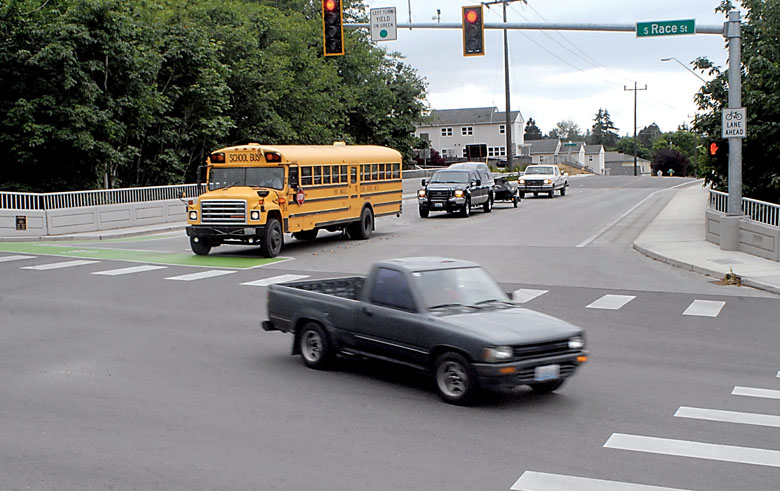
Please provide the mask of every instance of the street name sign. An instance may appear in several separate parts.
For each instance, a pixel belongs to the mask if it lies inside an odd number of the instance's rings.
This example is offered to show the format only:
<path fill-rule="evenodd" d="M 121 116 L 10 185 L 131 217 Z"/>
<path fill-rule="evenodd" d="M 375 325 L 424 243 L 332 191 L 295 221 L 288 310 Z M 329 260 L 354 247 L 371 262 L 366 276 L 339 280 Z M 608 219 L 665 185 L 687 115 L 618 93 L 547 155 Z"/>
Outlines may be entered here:
<path fill-rule="evenodd" d="M 745 108 L 724 108 L 722 115 L 722 138 L 746 138 L 747 124 Z"/>
<path fill-rule="evenodd" d="M 370 9 L 371 41 L 382 41 L 397 40 L 396 7 L 387 7 L 381 8 Z"/>
<path fill-rule="evenodd" d="M 660 21 L 644 22 L 636 22 L 636 37 L 642 37 L 660 36 L 671 35 L 680 35 L 695 34 L 695 19 L 689 19 L 685 20 Z"/>

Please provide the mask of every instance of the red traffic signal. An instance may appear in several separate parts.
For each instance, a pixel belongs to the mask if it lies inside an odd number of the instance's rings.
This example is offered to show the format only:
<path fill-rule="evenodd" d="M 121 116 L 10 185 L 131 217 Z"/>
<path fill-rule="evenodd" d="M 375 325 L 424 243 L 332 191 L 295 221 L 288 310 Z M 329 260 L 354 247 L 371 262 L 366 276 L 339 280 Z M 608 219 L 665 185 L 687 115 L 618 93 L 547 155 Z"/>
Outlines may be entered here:
<path fill-rule="evenodd" d="M 715 142 L 711 142 L 709 146 L 709 152 L 711 156 L 713 156 L 717 155 L 718 148 L 719 148 L 717 143 Z"/>
<path fill-rule="evenodd" d="M 463 52 L 464 56 L 485 55 L 484 44 L 484 34 L 483 9 L 480 4 L 479 6 L 462 7 L 463 21 L 462 27 L 463 31 Z"/>
<path fill-rule="evenodd" d="M 342 17 L 342 5 L 341 0 L 322 0 L 323 30 L 323 42 L 324 56 L 331 56 L 344 55 L 344 41 Z"/>

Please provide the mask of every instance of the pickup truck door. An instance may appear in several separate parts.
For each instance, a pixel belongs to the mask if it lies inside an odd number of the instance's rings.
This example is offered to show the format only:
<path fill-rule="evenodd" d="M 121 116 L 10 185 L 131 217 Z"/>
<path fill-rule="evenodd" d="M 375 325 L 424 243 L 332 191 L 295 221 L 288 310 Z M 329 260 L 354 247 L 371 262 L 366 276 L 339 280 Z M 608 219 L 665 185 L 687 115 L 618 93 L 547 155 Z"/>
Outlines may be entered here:
<path fill-rule="evenodd" d="M 355 325 L 355 344 L 358 349 L 370 355 L 393 360 L 420 367 L 424 365 L 428 353 L 419 346 L 426 326 L 425 317 L 418 312 L 415 300 L 406 277 L 402 272 L 385 268 L 379 268 L 368 286 L 370 294 L 368 300 L 361 302 Z"/>

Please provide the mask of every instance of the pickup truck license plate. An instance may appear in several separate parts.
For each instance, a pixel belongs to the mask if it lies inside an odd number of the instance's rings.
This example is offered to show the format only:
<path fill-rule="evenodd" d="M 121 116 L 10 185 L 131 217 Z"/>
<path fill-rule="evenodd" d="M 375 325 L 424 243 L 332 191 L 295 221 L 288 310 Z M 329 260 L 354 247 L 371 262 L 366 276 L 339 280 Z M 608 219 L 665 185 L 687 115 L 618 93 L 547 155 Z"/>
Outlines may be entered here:
<path fill-rule="evenodd" d="M 442 208 L 443 206 L 443 204 L 441 203 L 433 203 L 433 206 L 436 208 Z"/>
<path fill-rule="evenodd" d="M 553 365 L 539 366 L 535 368 L 534 377 L 534 381 L 543 381 L 557 379 L 559 378 L 560 365 L 556 364 L 551 364 Z"/>

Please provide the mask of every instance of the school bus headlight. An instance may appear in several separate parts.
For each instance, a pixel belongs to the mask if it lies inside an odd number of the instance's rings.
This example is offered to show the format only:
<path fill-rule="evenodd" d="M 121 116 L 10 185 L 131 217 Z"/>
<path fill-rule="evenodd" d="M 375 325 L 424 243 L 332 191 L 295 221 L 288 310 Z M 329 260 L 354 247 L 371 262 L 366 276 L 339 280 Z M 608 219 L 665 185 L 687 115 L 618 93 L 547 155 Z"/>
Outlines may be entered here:
<path fill-rule="evenodd" d="M 198 215 L 197 211 L 193 210 L 192 210 L 190 211 L 189 212 L 189 220 L 194 221 L 196 221 L 198 216 Z"/>
<path fill-rule="evenodd" d="M 256 221 L 260 219 L 260 211 L 258 210 L 251 210 L 250 213 L 250 219 L 254 221 Z"/>

